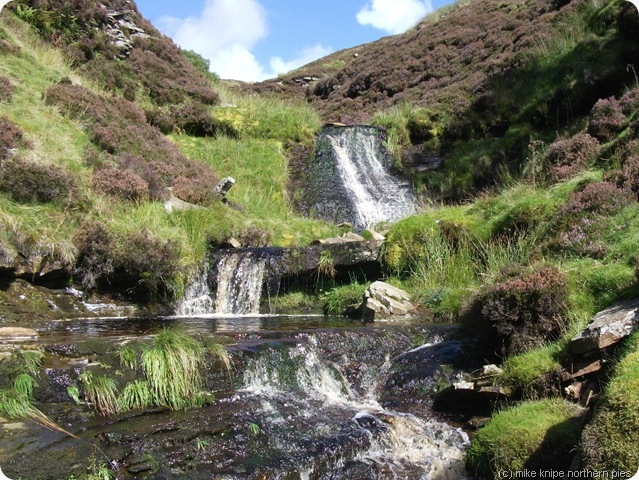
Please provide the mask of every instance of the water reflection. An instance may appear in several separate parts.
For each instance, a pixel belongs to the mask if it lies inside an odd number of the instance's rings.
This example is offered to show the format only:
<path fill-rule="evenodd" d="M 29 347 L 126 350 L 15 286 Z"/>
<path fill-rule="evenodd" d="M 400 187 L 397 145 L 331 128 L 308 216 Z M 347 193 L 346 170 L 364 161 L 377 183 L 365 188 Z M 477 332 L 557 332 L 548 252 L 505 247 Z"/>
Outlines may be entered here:
<path fill-rule="evenodd" d="M 193 335 L 207 335 L 222 334 L 234 336 L 245 333 L 295 331 L 306 330 L 362 327 L 361 322 L 351 320 L 347 318 L 318 315 L 267 315 L 233 316 L 206 315 L 195 317 L 173 317 L 139 318 L 106 317 L 51 321 L 35 327 L 39 335 L 39 343 L 60 343 L 97 338 L 123 339 L 133 337 L 139 338 L 152 335 L 159 329 L 166 327 L 178 327 Z"/>

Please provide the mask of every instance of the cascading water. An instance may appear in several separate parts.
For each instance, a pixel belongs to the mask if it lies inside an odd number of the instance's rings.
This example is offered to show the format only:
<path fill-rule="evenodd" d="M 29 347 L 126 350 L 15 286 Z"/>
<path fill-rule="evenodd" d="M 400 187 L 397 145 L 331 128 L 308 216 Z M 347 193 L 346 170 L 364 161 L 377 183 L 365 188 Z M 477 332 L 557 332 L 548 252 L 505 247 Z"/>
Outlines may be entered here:
<path fill-rule="evenodd" d="M 360 228 L 371 227 L 382 221 L 394 221 L 416 213 L 416 201 L 410 184 L 406 179 L 389 174 L 392 161 L 383 144 L 384 131 L 376 127 L 364 126 L 351 127 L 328 127 L 323 130 L 317 140 L 316 158 L 318 165 L 314 174 L 319 184 L 311 195 L 315 203 L 313 207 L 322 217 L 336 221 L 347 221 Z"/>
<path fill-rule="evenodd" d="M 266 259 L 250 252 L 229 253 L 219 260 L 217 267 L 217 290 L 215 306 L 215 314 L 221 314 L 245 315 L 259 313 L 260 301 L 266 266 Z"/>
<path fill-rule="evenodd" d="M 228 253 L 220 257 L 217 263 L 215 277 L 217 288 L 214 301 L 209 284 L 209 271 L 208 262 L 203 266 L 187 288 L 183 299 L 176 309 L 175 315 L 179 317 L 195 317 L 215 314 L 224 315 L 246 315 L 259 313 L 261 294 L 266 266 L 266 259 L 250 252 Z"/>
<path fill-rule="evenodd" d="M 399 413 L 383 407 L 378 400 L 378 391 L 391 364 L 388 360 L 382 365 L 359 365 L 359 375 L 355 385 L 343 365 L 328 361 L 318 347 L 315 337 L 311 336 L 308 341 L 287 349 L 276 349 L 266 352 L 249 363 L 244 375 L 244 391 L 256 396 L 261 402 L 261 408 L 257 411 L 275 449 L 285 452 L 290 463 L 301 479 L 347 478 L 388 479 L 416 479 L 459 480 L 465 478 L 463 451 L 469 439 L 462 431 L 434 419 L 423 419 L 411 414 Z"/>
<path fill-rule="evenodd" d="M 208 262 L 205 262 L 186 290 L 183 298 L 176 310 L 175 315 L 179 317 L 187 317 L 200 316 L 212 313 L 214 310 L 214 304 L 208 283 L 209 269 Z"/>

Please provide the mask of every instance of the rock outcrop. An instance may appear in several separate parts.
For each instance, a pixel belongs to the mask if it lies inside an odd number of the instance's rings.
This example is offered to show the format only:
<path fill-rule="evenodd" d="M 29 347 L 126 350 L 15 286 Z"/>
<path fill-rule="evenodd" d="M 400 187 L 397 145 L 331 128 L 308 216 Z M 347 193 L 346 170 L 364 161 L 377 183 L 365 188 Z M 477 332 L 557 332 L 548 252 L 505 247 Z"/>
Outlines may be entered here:
<path fill-rule="evenodd" d="M 597 314 L 586 328 L 572 339 L 569 346 L 570 352 L 574 355 L 587 355 L 609 347 L 630 335 L 635 330 L 639 327 L 639 299 L 635 299 L 617 303 Z"/>
<path fill-rule="evenodd" d="M 377 319 L 383 319 L 401 317 L 405 317 L 411 314 L 415 308 L 408 293 L 398 288 L 384 282 L 377 281 L 369 286 L 364 295 L 364 300 L 361 308 L 363 321 L 373 321 Z"/>

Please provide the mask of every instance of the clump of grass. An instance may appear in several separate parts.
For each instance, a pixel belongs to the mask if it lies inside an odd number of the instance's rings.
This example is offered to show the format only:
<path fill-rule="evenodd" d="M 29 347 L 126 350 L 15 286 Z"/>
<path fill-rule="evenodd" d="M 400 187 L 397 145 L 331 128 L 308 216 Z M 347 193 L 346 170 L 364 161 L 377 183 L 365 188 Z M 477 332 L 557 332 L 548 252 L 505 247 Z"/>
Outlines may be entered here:
<path fill-rule="evenodd" d="M 367 289 L 367 285 L 351 282 L 350 284 L 342 286 L 336 287 L 324 294 L 324 309 L 327 315 L 344 315 L 351 309 L 357 308 L 362 302 L 364 293 Z"/>
<path fill-rule="evenodd" d="M 320 254 L 317 266 L 317 271 L 318 277 L 321 276 L 327 277 L 334 280 L 336 274 L 335 263 L 331 250 L 323 250 Z"/>
<path fill-rule="evenodd" d="M 193 405 L 201 387 L 202 381 L 200 370 L 204 362 L 204 350 L 201 344 L 189 336 L 177 330 L 167 328 L 159 331 L 151 345 L 145 347 L 141 354 L 141 365 L 147 379 L 155 404 L 168 407 L 172 409 L 183 409 Z"/>
<path fill-rule="evenodd" d="M 220 361 L 225 368 L 227 372 L 231 372 L 233 368 L 233 360 L 228 350 L 225 346 L 215 342 L 209 342 L 207 345 L 207 350 L 210 355 L 214 358 Z"/>
<path fill-rule="evenodd" d="M 123 389 L 118 398 L 118 410 L 121 412 L 137 409 L 143 409 L 152 405 L 153 399 L 153 395 L 147 382 L 139 380 L 127 384 Z"/>
<path fill-rule="evenodd" d="M 42 353 L 35 351 L 16 350 L 7 358 L 0 362 L 0 367 L 5 384 L 5 388 L 0 389 L 0 415 L 9 418 L 34 418 L 41 415 L 32 404 L 33 393 L 37 385 L 35 377 L 39 376 L 42 359 Z"/>
<path fill-rule="evenodd" d="M 103 374 L 95 375 L 90 371 L 85 371 L 78 377 L 82 383 L 84 394 L 88 402 L 92 404 L 97 411 L 104 415 L 111 415 L 117 413 L 118 409 L 117 391 L 117 387 L 114 379 Z"/>
<path fill-rule="evenodd" d="M 581 411 L 579 406 L 560 399 L 549 399 L 533 402 L 525 402 L 514 407 L 495 414 L 484 428 L 477 432 L 466 455 L 466 467 L 471 474 L 484 478 L 498 478 L 498 472 L 507 471 L 513 472 L 522 471 L 524 468 L 563 471 L 570 466 L 574 449 L 578 443 L 581 430 L 579 418 Z"/>
<path fill-rule="evenodd" d="M 135 370 L 137 368 L 138 362 L 137 356 L 138 352 L 136 346 L 129 343 L 124 345 L 119 349 L 118 353 L 120 365 L 123 367 L 128 368 Z"/>
<path fill-rule="evenodd" d="M 545 382 L 547 376 L 560 369 L 559 357 L 563 351 L 564 342 L 557 342 L 539 348 L 533 349 L 524 353 L 507 358 L 502 365 L 503 372 L 499 377 L 499 381 L 509 388 L 518 396 L 529 399 L 533 399 L 539 396 L 543 396 L 547 391 L 548 386 Z"/>

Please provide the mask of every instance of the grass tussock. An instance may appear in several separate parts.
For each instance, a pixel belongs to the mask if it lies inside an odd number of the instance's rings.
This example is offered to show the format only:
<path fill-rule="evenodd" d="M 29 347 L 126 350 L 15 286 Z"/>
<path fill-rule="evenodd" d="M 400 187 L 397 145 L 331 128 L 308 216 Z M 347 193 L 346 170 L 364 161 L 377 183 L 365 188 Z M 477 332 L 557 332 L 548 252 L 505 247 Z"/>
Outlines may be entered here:
<path fill-rule="evenodd" d="M 145 374 L 155 404 L 175 409 L 183 409 L 193 405 L 201 390 L 202 380 L 200 370 L 204 363 L 204 349 L 201 344 L 187 335 L 176 330 L 164 329 L 159 332 L 151 345 L 146 347 L 141 353 L 141 366 Z"/>
<path fill-rule="evenodd" d="M 561 400 L 543 400 L 531 402 L 525 402 L 493 415 L 489 423 L 476 434 L 466 455 L 466 466 L 470 473 L 482 478 L 498 478 L 498 473 L 505 471 L 518 472 L 527 468 L 533 471 L 537 469 L 563 471 L 569 467 L 572 460 L 574 449 L 578 442 L 581 430 L 579 417 L 581 413 L 580 406 Z"/>
<path fill-rule="evenodd" d="M 118 403 L 117 386 L 114 379 L 104 374 L 96 374 L 87 370 L 80 375 L 79 379 L 82 384 L 84 395 L 88 403 L 92 405 L 95 410 L 104 415 L 112 415 L 118 412 Z"/>

